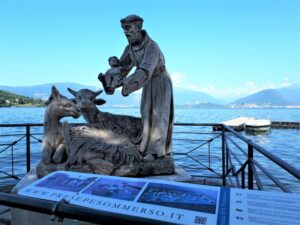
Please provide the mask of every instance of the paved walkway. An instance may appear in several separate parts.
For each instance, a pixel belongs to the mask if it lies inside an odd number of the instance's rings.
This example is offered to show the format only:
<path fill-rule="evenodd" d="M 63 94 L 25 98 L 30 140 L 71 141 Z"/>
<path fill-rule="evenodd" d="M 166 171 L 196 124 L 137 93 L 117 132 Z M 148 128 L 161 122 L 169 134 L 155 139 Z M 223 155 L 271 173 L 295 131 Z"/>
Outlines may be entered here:
<path fill-rule="evenodd" d="M 10 222 L 10 208 L 5 206 L 0 205 L 0 225 L 8 225 L 12 224 Z"/>

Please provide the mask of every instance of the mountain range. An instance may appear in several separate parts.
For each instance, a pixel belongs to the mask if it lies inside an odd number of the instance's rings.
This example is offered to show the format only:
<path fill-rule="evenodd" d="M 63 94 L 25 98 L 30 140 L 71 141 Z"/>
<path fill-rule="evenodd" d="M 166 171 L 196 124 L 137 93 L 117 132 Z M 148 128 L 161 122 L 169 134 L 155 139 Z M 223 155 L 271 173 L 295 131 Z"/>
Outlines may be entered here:
<path fill-rule="evenodd" d="M 100 89 L 95 86 L 88 86 L 75 83 L 67 82 L 65 83 L 58 83 L 29 86 L 14 86 L 16 87 L 8 86 L 0 86 L 0 90 L 10 91 L 9 92 L 31 97 L 44 99 L 45 100 L 49 98 L 51 91 L 52 85 L 55 85 L 62 95 L 63 95 L 71 99 L 72 95 L 67 91 L 67 88 L 71 88 L 77 91 L 84 88 L 89 89 L 95 91 Z M 222 101 L 202 92 L 197 92 L 184 89 L 176 88 L 174 92 L 175 105 L 185 105 L 190 106 L 210 103 L 208 104 L 216 105 L 225 104 Z M 114 95 L 107 95 L 103 92 L 98 98 L 102 98 L 106 100 L 105 106 L 131 107 L 135 107 L 140 105 L 141 91 L 135 92 L 124 98 L 121 94 L 120 89 L 117 89 Z"/>
<path fill-rule="evenodd" d="M 229 104 L 229 106 L 255 105 L 262 106 L 300 106 L 300 84 L 294 84 L 287 87 L 280 88 L 276 89 L 266 89 L 245 97 L 239 99 Z"/>
<path fill-rule="evenodd" d="M 300 84 L 294 84 L 287 87 L 276 89 L 266 89 L 245 97 L 236 100 L 228 104 L 203 92 L 198 92 L 181 88 L 174 88 L 174 96 L 175 106 L 182 107 L 208 107 L 212 108 L 229 107 L 239 107 L 243 106 L 253 107 L 258 106 L 262 107 L 285 106 L 300 106 Z M 67 88 L 71 88 L 75 90 L 86 88 L 94 91 L 99 90 L 100 84 L 97 87 L 78 84 L 76 83 L 67 82 L 65 83 L 58 83 L 28 86 L 0 86 L 0 90 L 8 91 L 17 94 L 35 98 L 48 99 L 50 95 L 52 85 L 55 85 L 62 95 L 71 98 L 72 96 L 67 90 Z M 114 95 L 107 95 L 104 93 L 97 97 L 107 100 L 105 106 L 109 107 L 113 106 L 124 107 L 135 107 L 140 105 L 141 91 L 135 92 L 124 98 L 121 94 L 119 89 L 117 89 Z"/>

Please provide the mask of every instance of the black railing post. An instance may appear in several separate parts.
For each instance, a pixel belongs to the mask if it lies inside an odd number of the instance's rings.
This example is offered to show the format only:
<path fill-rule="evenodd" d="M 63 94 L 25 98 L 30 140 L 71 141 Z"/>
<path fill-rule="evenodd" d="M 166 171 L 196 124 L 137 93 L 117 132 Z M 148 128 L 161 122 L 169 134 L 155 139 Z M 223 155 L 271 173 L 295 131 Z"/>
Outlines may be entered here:
<path fill-rule="evenodd" d="M 226 180 L 225 165 L 225 130 L 223 126 L 222 129 L 222 176 L 223 186 L 227 185 L 226 184 Z"/>
<path fill-rule="evenodd" d="M 12 176 L 14 176 L 14 145 L 12 145 L 11 148 L 11 164 Z"/>
<path fill-rule="evenodd" d="M 241 181 L 242 185 L 242 189 L 246 188 L 245 187 L 245 167 L 243 167 L 241 172 L 241 176 L 242 182 Z"/>
<path fill-rule="evenodd" d="M 229 167 L 229 153 L 230 149 L 226 148 L 228 147 L 227 144 L 226 140 L 225 139 L 226 144 L 225 142 L 226 149 L 226 153 L 225 151 L 226 155 L 225 153 L 226 159 L 226 174 L 229 174 L 229 170 L 230 172 Z"/>
<path fill-rule="evenodd" d="M 207 167 L 211 168 L 210 165 L 210 160 L 211 162 L 210 155 L 210 141 L 208 144 L 208 150 L 209 154 L 208 152 L 209 156 L 208 154 L 209 158 L 209 162 L 208 160 L 209 166 Z"/>
<path fill-rule="evenodd" d="M 253 155 L 253 147 L 248 141 L 248 189 L 253 189 L 253 172 L 252 168 L 253 164 L 252 165 Z"/>
<path fill-rule="evenodd" d="M 27 170 L 27 174 L 30 170 L 30 150 L 31 152 L 30 147 L 30 125 L 27 124 L 26 127 L 26 160 Z"/>

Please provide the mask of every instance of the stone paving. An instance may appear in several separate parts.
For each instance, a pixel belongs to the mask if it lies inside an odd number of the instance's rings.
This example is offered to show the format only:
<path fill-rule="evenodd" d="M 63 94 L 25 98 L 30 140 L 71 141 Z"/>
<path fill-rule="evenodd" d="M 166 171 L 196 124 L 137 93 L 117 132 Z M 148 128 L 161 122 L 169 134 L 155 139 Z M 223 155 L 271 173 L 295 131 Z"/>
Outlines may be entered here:
<path fill-rule="evenodd" d="M 10 218 L 10 208 L 5 206 L 0 205 L 0 225 L 8 225 L 12 224 L 10 222 L 11 219 Z"/>

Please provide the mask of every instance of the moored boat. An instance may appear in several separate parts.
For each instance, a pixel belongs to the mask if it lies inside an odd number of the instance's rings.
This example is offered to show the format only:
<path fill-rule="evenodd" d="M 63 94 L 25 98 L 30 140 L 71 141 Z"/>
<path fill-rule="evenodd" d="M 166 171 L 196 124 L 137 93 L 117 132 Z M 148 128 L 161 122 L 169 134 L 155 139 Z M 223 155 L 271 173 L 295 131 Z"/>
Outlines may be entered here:
<path fill-rule="evenodd" d="M 270 130 L 271 125 L 271 121 L 267 119 L 253 119 L 255 120 L 250 120 L 245 123 L 245 129 L 246 131 L 257 132 L 265 132 Z"/>

